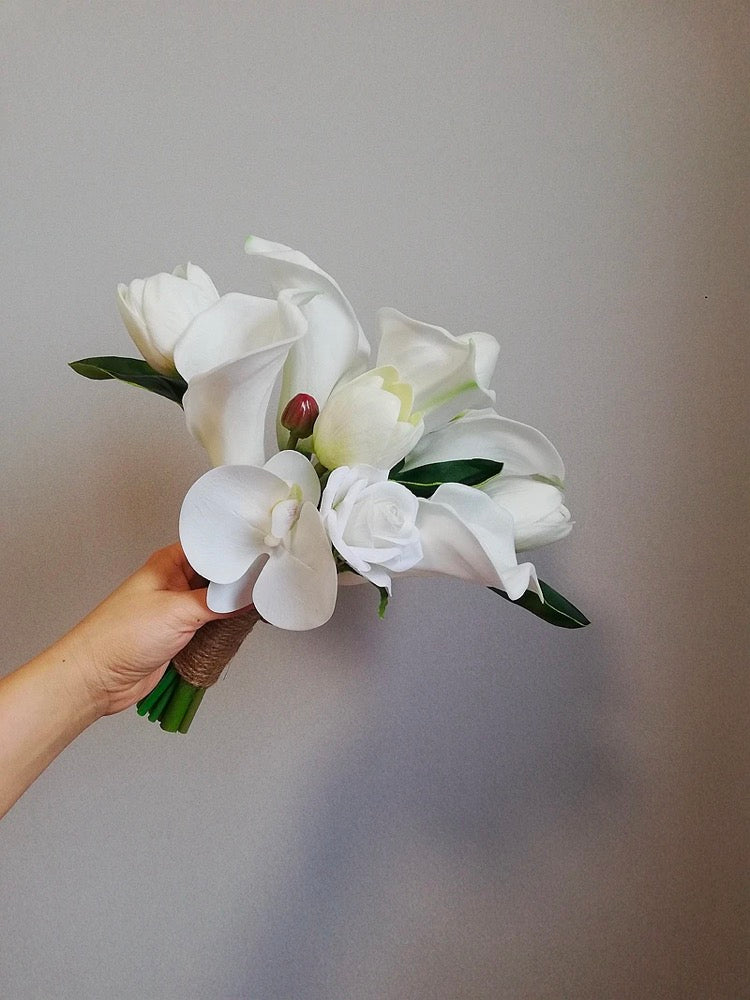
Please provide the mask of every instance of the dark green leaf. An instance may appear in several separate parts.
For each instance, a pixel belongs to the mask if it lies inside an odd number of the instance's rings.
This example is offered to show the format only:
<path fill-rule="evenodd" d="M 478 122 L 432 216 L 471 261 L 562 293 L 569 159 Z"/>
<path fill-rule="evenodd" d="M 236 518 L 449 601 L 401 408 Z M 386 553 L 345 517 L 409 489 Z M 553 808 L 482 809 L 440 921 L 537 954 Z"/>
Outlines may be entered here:
<path fill-rule="evenodd" d="M 378 611 L 378 617 L 382 620 L 385 616 L 386 610 L 390 598 L 387 589 L 383 587 L 377 587 L 380 594 L 380 599 Z"/>
<path fill-rule="evenodd" d="M 114 379 L 146 389 L 182 405 L 182 398 L 187 388 L 187 384 L 179 375 L 167 376 L 155 371 L 145 360 L 116 357 L 92 357 L 69 363 L 72 369 L 87 378 L 97 380 Z"/>
<path fill-rule="evenodd" d="M 477 486 L 502 471 L 503 463 L 484 459 L 475 458 L 433 463 L 404 471 L 397 466 L 390 474 L 391 479 L 402 484 L 417 496 L 425 498 L 430 498 L 442 483 L 459 483 L 469 486 Z"/>
<path fill-rule="evenodd" d="M 544 598 L 543 603 L 533 591 L 526 591 L 520 599 L 510 602 L 522 607 L 551 624 L 564 628 L 582 628 L 590 623 L 583 613 L 547 584 L 540 580 L 540 584 Z M 493 587 L 489 587 L 492 591 L 507 600 L 511 600 L 505 592 Z"/>

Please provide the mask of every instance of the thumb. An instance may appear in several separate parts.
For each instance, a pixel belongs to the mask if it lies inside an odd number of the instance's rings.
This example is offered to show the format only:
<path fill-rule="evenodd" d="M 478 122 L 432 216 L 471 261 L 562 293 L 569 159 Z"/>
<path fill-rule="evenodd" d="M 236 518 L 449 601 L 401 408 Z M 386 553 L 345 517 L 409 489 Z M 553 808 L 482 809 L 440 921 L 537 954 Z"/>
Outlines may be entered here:
<path fill-rule="evenodd" d="M 200 588 L 175 594 L 175 607 L 185 625 L 194 631 L 210 621 L 233 617 L 233 613 L 221 613 L 212 611 L 207 605 L 207 588 Z"/>

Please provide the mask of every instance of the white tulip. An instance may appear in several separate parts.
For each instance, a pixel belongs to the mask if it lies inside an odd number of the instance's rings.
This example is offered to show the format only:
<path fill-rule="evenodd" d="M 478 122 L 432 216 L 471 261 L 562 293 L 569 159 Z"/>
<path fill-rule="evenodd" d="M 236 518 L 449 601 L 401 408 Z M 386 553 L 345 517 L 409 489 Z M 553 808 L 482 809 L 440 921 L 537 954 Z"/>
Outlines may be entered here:
<path fill-rule="evenodd" d="M 388 471 L 365 465 L 338 467 L 331 472 L 321 498 L 320 511 L 328 536 L 339 555 L 362 577 L 391 593 L 391 573 L 408 570 L 421 560 L 423 554 L 416 522 L 419 506 L 417 498 L 402 485 L 388 480 Z"/>
<path fill-rule="evenodd" d="M 563 503 L 563 493 L 558 487 L 550 483 L 523 476 L 507 476 L 503 473 L 481 485 L 481 490 L 491 497 L 494 502 L 512 515 L 514 524 L 515 551 L 524 551 L 556 541 L 569 534 L 572 528 L 570 512 Z"/>
<path fill-rule="evenodd" d="M 320 497 L 320 482 L 310 462 L 297 452 L 285 451 L 273 456 L 262 468 L 236 465 L 211 469 L 192 486 L 184 499 L 180 517 L 180 539 L 189 562 L 198 573 L 209 580 L 207 604 L 213 611 L 228 612 L 253 604 L 265 620 L 278 627 L 293 630 L 307 630 L 326 623 L 334 610 L 338 585 L 335 560 L 317 507 Z"/>
<path fill-rule="evenodd" d="M 336 388 L 321 409 L 315 425 L 312 438 L 314 451 L 321 463 L 330 470 L 341 466 L 368 465 L 383 469 L 391 469 L 412 449 L 423 432 L 422 414 L 413 412 L 413 391 L 409 384 L 401 380 L 395 368 L 388 366 L 366 372 L 351 381 Z"/>
<path fill-rule="evenodd" d="M 172 274 L 161 273 L 146 279 L 135 279 L 129 285 L 119 284 L 117 302 L 119 310 L 128 332 L 146 361 L 157 371 L 170 375 L 175 375 L 174 350 L 177 341 L 193 318 L 219 299 L 219 295 L 209 276 L 198 266 L 189 263 L 175 269 Z"/>

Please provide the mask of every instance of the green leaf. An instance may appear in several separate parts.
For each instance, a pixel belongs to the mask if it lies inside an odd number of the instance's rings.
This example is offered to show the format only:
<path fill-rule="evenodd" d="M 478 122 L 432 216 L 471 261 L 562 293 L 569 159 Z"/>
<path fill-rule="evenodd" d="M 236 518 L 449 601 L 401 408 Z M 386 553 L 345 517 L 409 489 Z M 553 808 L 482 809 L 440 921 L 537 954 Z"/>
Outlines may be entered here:
<path fill-rule="evenodd" d="M 384 619 L 387 606 L 390 598 L 387 589 L 383 587 L 377 587 L 380 594 L 380 599 L 378 611 L 378 616 L 381 620 Z"/>
<path fill-rule="evenodd" d="M 475 458 L 433 463 L 404 471 L 397 466 L 390 472 L 390 478 L 406 487 L 418 497 L 430 498 L 442 483 L 459 483 L 469 486 L 476 486 L 498 474 L 502 469 L 504 463 L 483 459 Z"/>
<path fill-rule="evenodd" d="M 145 360 L 116 357 L 92 357 L 70 363 L 70 368 L 87 378 L 95 380 L 115 379 L 147 390 L 165 397 L 181 406 L 183 397 L 188 385 L 179 375 L 167 376 L 155 371 Z"/>
<path fill-rule="evenodd" d="M 488 588 L 513 604 L 519 605 L 549 623 L 564 628 L 581 628 L 591 624 L 584 614 L 546 583 L 539 581 L 544 598 L 543 603 L 533 591 L 526 591 L 519 600 L 512 601 L 504 591 L 493 587 Z"/>

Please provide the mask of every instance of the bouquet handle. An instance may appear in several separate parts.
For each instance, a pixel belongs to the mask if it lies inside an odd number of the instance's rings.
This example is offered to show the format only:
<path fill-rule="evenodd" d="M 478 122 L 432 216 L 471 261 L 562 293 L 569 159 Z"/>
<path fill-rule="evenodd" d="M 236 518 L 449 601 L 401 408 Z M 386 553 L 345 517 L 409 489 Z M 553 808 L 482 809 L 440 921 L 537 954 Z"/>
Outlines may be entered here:
<path fill-rule="evenodd" d="M 229 618 L 214 620 L 201 627 L 187 645 L 174 657 L 162 678 L 150 694 L 139 702 L 137 707 L 139 715 L 147 715 L 150 721 L 159 722 L 162 729 L 169 732 L 186 733 L 197 711 L 206 689 L 217 682 L 226 666 L 236 654 L 244 640 L 262 618 L 253 605 L 244 611 Z"/>

